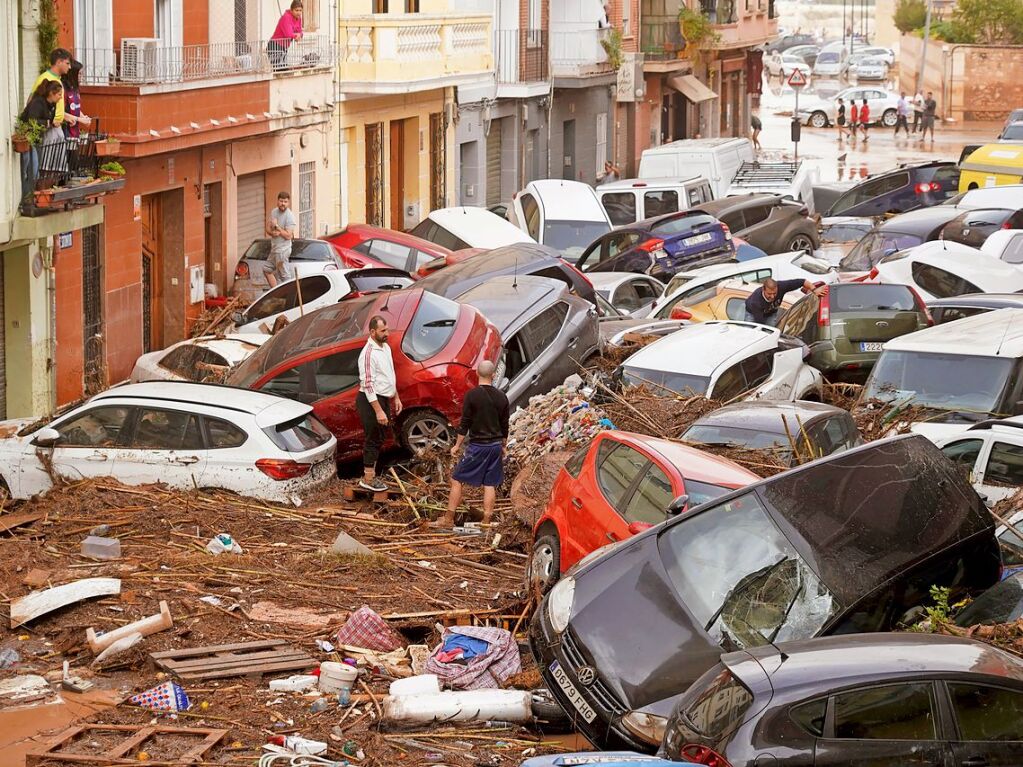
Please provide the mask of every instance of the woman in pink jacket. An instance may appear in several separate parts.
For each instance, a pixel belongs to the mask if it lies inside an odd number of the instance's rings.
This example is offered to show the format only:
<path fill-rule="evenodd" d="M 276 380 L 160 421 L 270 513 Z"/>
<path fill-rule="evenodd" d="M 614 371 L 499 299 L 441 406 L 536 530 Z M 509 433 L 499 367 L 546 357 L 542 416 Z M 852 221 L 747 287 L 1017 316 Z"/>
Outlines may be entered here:
<path fill-rule="evenodd" d="M 273 70 L 277 71 L 285 68 L 288 50 L 293 40 L 301 40 L 303 35 L 302 28 L 303 0 L 292 0 L 290 7 L 281 17 L 268 44 L 267 50 Z"/>

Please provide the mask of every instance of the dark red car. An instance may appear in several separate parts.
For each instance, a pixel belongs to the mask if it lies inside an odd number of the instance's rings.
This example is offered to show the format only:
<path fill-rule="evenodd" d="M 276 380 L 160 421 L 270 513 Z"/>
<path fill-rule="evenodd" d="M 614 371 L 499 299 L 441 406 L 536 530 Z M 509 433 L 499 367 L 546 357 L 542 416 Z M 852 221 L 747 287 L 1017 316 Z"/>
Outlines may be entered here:
<path fill-rule="evenodd" d="M 363 431 L 354 405 L 359 383 L 358 357 L 366 342 L 370 317 L 379 314 L 387 318 L 399 396 L 404 406 L 384 447 L 393 447 L 398 441 L 414 451 L 435 444 L 450 446 L 465 394 L 478 383 L 476 368 L 483 359 L 498 362 L 502 349 L 499 331 L 475 309 L 419 289 L 412 288 L 392 293 L 379 293 L 352 299 L 312 312 L 286 326 L 229 374 L 229 384 L 275 394 L 313 405 L 314 413 L 338 439 L 337 458 L 340 463 L 361 455 Z"/>
<path fill-rule="evenodd" d="M 488 249 L 480 248 L 467 248 L 454 251 L 446 257 L 435 259 L 421 266 L 414 278 L 421 278 L 426 277 L 441 269 L 454 264 L 460 263 L 479 254 L 488 252 Z"/>
<path fill-rule="evenodd" d="M 416 236 L 393 230 L 362 224 L 353 224 L 338 232 L 323 238 L 334 246 L 345 266 L 350 268 L 373 267 L 391 267 L 406 271 L 416 279 L 419 268 L 436 259 L 451 256 L 451 250 Z"/>
<path fill-rule="evenodd" d="M 694 507 L 758 480 L 758 476 L 729 460 L 678 443 L 628 432 L 609 430 L 600 433 L 568 461 L 558 474 L 546 509 L 534 528 L 534 547 L 529 578 L 539 580 L 543 588 L 551 587 L 566 570 L 588 554 L 608 544 L 628 538 L 690 507 Z"/>

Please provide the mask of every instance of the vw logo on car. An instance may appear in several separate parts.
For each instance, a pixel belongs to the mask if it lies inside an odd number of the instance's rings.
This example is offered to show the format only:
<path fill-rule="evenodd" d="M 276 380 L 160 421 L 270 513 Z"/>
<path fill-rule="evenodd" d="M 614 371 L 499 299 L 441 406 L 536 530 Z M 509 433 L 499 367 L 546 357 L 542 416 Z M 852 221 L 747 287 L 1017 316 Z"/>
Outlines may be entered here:
<path fill-rule="evenodd" d="M 584 686 L 589 686 L 593 684 L 596 679 L 596 672 L 594 668 L 589 666 L 583 666 L 578 670 L 577 678 L 579 683 Z"/>

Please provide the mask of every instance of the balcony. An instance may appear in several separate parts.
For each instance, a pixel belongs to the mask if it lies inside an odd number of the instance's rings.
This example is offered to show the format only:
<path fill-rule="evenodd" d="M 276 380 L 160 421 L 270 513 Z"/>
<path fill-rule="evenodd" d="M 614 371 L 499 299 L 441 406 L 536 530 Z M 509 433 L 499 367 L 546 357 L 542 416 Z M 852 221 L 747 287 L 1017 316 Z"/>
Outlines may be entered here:
<path fill-rule="evenodd" d="M 757 46 L 768 42 L 777 35 L 778 23 L 774 10 L 774 0 L 700 0 L 700 9 L 708 18 L 718 36 L 718 40 L 707 47 L 716 50 L 724 50 Z"/>
<path fill-rule="evenodd" d="M 67 139 L 32 147 L 20 155 L 23 197 L 19 208 L 22 215 L 28 217 L 42 216 L 92 203 L 98 198 L 121 189 L 125 184 L 123 168 L 108 170 L 103 166 L 114 158 L 100 155 L 102 147 L 112 146 L 105 141 L 106 136 L 88 135 L 78 139 Z"/>
<path fill-rule="evenodd" d="M 608 33 L 607 29 L 598 29 L 587 25 L 572 31 L 551 31 L 551 68 L 554 77 L 563 79 L 582 78 L 586 79 L 603 76 L 614 77 L 614 72 L 608 60 L 608 56 L 601 43 Z"/>
<path fill-rule="evenodd" d="M 549 35 L 546 30 L 512 29 L 496 31 L 494 44 L 496 77 L 498 87 L 497 96 L 507 98 L 520 98 L 541 95 L 549 91 L 550 79 L 550 58 Z"/>
<path fill-rule="evenodd" d="M 642 20 L 640 41 L 641 50 L 644 55 L 644 70 L 651 72 L 665 72 L 684 68 L 688 63 L 684 54 L 685 45 L 677 19 Z"/>
<path fill-rule="evenodd" d="M 339 91 L 344 94 L 391 94 L 408 93 L 460 85 L 467 85 L 490 79 L 494 70 L 494 58 L 491 14 L 379 14 L 364 16 L 348 16 L 340 20 L 341 59 L 339 65 Z"/>

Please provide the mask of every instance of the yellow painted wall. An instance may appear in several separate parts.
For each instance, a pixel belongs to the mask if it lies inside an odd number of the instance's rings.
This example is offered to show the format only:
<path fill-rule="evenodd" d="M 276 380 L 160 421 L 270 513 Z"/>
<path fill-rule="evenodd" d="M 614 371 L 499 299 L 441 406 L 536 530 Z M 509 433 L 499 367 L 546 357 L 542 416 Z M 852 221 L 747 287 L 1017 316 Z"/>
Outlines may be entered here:
<path fill-rule="evenodd" d="M 339 11 L 342 18 L 348 16 L 371 15 L 373 7 L 373 0 L 339 0 Z M 420 13 L 443 13 L 449 10 L 449 0 L 420 0 Z M 390 0 L 388 15 L 404 14 L 404 0 Z"/>

